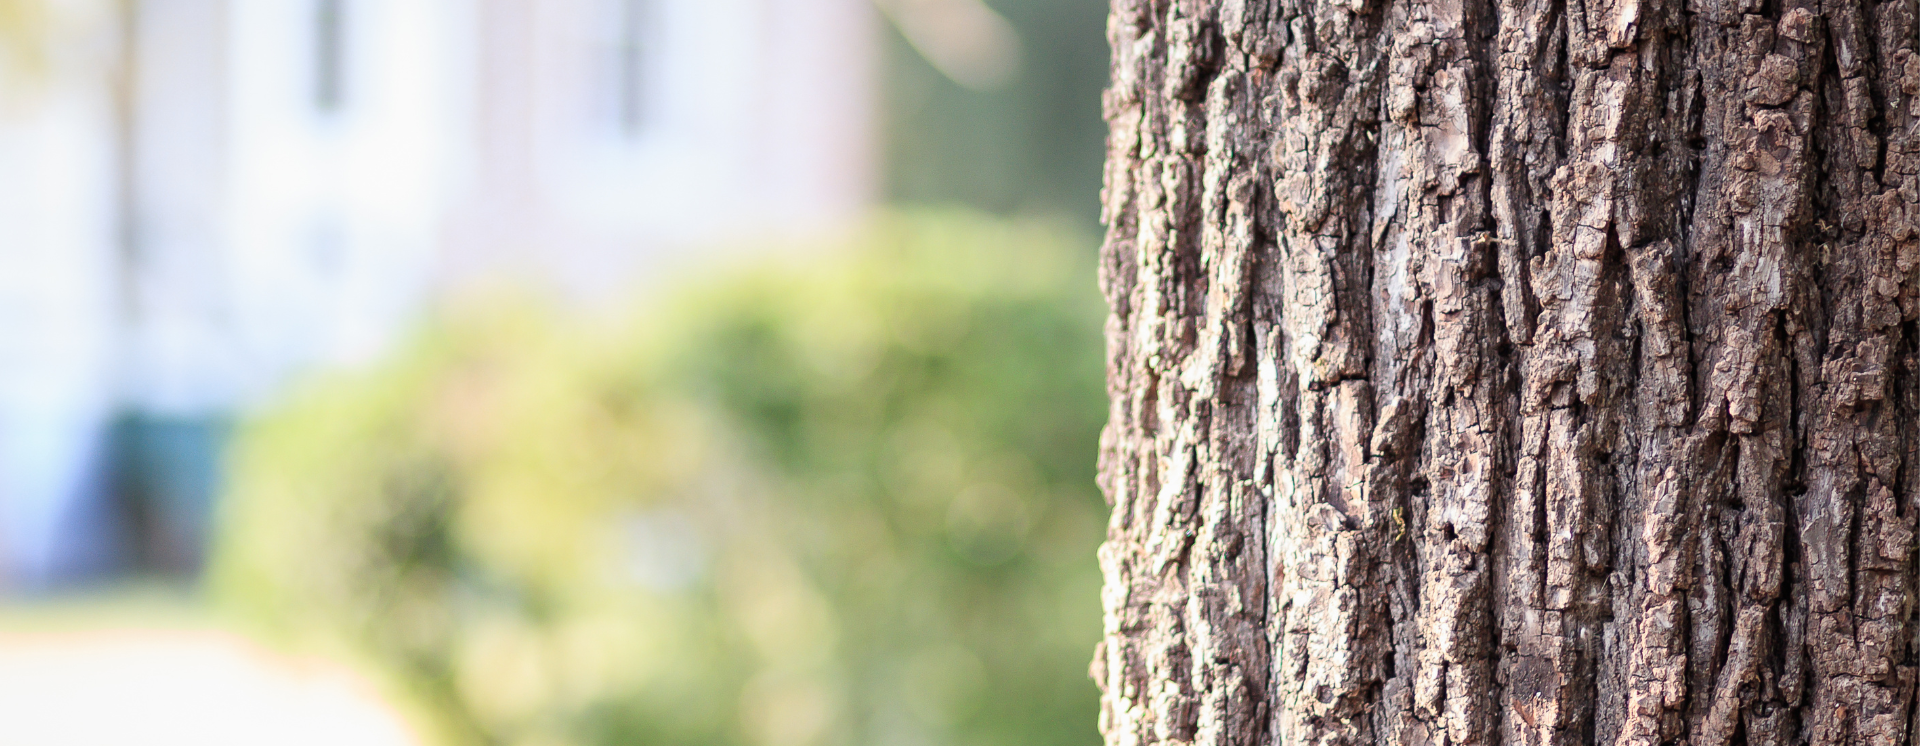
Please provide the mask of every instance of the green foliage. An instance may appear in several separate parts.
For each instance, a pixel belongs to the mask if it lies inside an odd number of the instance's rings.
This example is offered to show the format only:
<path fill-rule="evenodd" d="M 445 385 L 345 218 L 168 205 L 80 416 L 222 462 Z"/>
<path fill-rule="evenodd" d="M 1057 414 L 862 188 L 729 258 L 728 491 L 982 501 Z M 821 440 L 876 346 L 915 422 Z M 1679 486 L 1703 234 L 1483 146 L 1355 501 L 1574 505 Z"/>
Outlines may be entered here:
<path fill-rule="evenodd" d="M 1011 23 L 1021 41 L 1022 63 L 1007 86 L 991 91 L 968 90 L 939 74 L 896 30 L 885 33 L 880 82 L 885 103 L 882 136 L 887 198 L 901 203 L 957 203 L 1005 214 L 1059 214 L 1078 220 L 1090 228 L 1096 225 L 1107 128 L 1101 116 L 1101 91 L 1107 82 L 1109 54 L 1105 35 L 1107 0 L 983 0 Z"/>
<path fill-rule="evenodd" d="M 1105 524 L 1091 469 L 1103 406 L 1098 304 L 1087 248 L 1058 230 L 944 215 L 880 220 L 846 253 L 808 254 L 804 266 L 736 273 L 681 293 L 618 329 L 585 330 L 524 301 L 472 305 L 377 371 L 314 385 L 240 434 L 212 579 L 232 606 L 291 635 L 338 640 L 381 667 L 453 743 L 811 746 L 815 744 L 1095 744 L 1096 695 L 1084 669 L 1098 635 L 1098 577 L 1092 556 Z"/>

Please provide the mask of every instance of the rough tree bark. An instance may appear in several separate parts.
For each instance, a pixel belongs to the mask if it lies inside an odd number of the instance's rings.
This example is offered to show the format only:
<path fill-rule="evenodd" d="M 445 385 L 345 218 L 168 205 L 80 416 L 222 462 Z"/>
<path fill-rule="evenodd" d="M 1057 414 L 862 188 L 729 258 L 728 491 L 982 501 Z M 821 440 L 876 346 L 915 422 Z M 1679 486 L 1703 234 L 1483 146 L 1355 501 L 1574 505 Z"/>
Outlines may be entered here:
<path fill-rule="evenodd" d="M 1916 741 L 1915 513 L 1920 510 L 1920 235 L 1920 13 L 1901 0 L 1114 0 L 1103 282 L 1108 298 L 1112 418 L 1102 445 L 1102 484 L 1114 506 L 1104 566 L 1106 635 L 1094 665 L 1107 744 L 1900 744 Z"/>

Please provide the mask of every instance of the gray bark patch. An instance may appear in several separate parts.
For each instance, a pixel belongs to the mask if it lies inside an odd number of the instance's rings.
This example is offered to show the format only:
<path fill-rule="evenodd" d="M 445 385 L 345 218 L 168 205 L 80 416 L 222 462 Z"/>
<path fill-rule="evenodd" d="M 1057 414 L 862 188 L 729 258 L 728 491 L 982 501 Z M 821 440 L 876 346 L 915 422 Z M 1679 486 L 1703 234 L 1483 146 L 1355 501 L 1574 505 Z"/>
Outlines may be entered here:
<path fill-rule="evenodd" d="M 1114 312 L 1108 326 L 1111 419 L 1102 441 L 1101 483 L 1113 505 L 1104 567 L 1106 635 L 1093 671 L 1104 693 L 1101 727 L 1110 746 L 1303 744 L 1903 744 L 1915 741 L 1915 520 L 1920 501 L 1920 175 L 1920 60 L 1915 3 L 1721 0 L 1114 0 L 1102 284 Z"/>

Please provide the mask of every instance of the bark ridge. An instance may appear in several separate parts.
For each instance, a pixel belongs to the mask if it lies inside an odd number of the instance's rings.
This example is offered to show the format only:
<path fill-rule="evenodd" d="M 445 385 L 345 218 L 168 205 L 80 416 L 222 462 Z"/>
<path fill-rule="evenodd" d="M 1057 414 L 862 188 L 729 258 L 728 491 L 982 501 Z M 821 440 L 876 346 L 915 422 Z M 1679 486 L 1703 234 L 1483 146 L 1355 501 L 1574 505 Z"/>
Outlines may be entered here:
<path fill-rule="evenodd" d="M 1101 484 L 1113 506 L 1103 568 L 1106 636 L 1093 662 L 1108 745 L 1905 744 L 1916 741 L 1915 511 L 1920 508 L 1920 157 L 1920 15 L 1910 0 L 1113 0 L 1102 286 L 1109 301 L 1110 422 L 1102 440 Z"/>

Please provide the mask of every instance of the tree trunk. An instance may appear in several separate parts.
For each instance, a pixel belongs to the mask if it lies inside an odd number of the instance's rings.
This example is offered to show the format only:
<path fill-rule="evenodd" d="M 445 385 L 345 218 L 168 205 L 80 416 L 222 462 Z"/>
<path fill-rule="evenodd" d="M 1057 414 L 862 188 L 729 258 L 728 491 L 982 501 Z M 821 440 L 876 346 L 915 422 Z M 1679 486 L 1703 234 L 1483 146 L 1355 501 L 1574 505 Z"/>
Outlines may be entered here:
<path fill-rule="evenodd" d="M 1111 421 L 1102 444 L 1102 484 L 1114 506 L 1104 566 L 1106 637 L 1095 663 L 1109 744 L 1902 744 L 1915 740 L 1915 521 L 1920 505 L 1920 274 L 1920 61 L 1915 0 L 1741 0 L 1114 0 L 1103 282 L 1110 304 Z"/>

